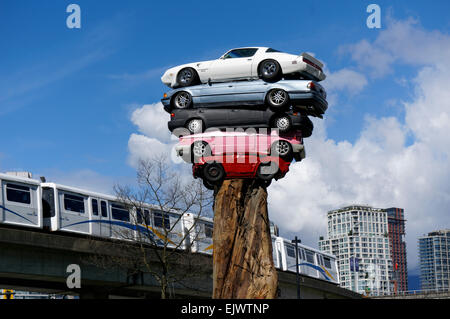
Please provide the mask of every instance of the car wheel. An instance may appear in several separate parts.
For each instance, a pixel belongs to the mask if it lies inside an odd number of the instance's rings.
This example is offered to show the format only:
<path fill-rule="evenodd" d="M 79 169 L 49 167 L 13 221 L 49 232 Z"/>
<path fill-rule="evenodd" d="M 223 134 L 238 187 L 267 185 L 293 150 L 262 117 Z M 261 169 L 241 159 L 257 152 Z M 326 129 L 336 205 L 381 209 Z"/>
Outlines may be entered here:
<path fill-rule="evenodd" d="M 196 71 L 192 68 L 185 68 L 181 70 L 180 70 L 177 76 L 177 82 L 179 86 L 184 87 L 191 86 L 197 83 L 198 81 L 198 76 Z"/>
<path fill-rule="evenodd" d="M 270 167 L 273 165 L 277 166 L 275 162 L 271 162 L 267 163 L 261 163 L 258 167 L 256 174 L 258 178 L 264 181 L 270 181 L 274 178 L 278 171 L 278 167 Z"/>
<path fill-rule="evenodd" d="M 261 62 L 258 69 L 259 73 L 259 74 L 264 81 L 271 82 L 275 82 L 279 80 L 280 79 L 282 75 L 281 68 L 278 62 L 274 60 L 266 60 Z"/>
<path fill-rule="evenodd" d="M 289 116 L 286 115 L 276 116 L 273 122 L 275 128 L 277 128 L 280 132 L 284 133 L 288 132 L 291 128 L 291 122 Z"/>
<path fill-rule="evenodd" d="M 188 108 L 190 107 L 192 103 L 192 99 L 191 95 L 187 92 L 183 91 L 176 93 L 174 97 L 172 99 L 172 105 L 174 108 L 183 109 Z"/>
<path fill-rule="evenodd" d="M 223 179 L 225 176 L 225 172 L 223 166 L 218 163 L 212 163 L 210 164 L 206 164 L 203 169 L 203 178 L 210 183 L 216 183 Z"/>
<path fill-rule="evenodd" d="M 270 91 L 269 91 L 267 95 L 266 100 L 269 106 L 277 110 L 281 109 L 286 106 L 289 102 L 289 96 L 287 92 L 281 89 L 274 89 Z"/>
<path fill-rule="evenodd" d="M 193 119 L 189 121 L 188 122 L 186 126 L 186 127 L 192 135 L 193 134 L 199 133 L 203 132 L 203 121 L 200 119 Z"/>
<path fill-rule="evenodd" d="M 287 161 L 291 161 L 293 157 L 292 147 L 290 143 L 284 140 L 279 140 L 275 142 L 274 142 L 271 147 L 271 155 L 280 157 Z"/>
<path fill-rule="evenodd" d="M 207 143 L 203 141 L 197 141 L 192 144 L 192 154 L 194 157 L 195 158 L 199 158 L 204 157 L 211 156 L 211 149 L 208 143 Z"/>
<path fill-rule="evenodd" d="M 312 122 L 307 116 L 302 114 L 301 116 L 301 120 L 300 129 L 302 133 L 302 137 L 305 138 L 307 138 L 311 136 L 313 131 L 314 126 Z"/>

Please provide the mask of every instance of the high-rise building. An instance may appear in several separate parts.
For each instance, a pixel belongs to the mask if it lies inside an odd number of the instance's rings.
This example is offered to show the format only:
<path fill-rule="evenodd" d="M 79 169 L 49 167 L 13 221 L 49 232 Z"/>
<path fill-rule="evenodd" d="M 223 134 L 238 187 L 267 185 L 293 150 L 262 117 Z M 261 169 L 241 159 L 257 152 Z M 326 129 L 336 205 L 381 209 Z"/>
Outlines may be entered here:
<path fill-rule="evenodd" d="M 393 290 L 392 279 L 392 262 L 389 238 L 388 215 L 386 210 L 359 205 L 355 205 L 327 212 L 328 232 L 328 239 L 321 237 L 319 241 L 319 250 L 333 254 L 337 257 L 341 287 L 366 295 L 381 295 L 392 294 Z"/>
<path fill-rule="evenodd" d="M 422 290 L 435 289 L 449 289 L 450 269 L 450 230 L 447 229 L 428 233 L 428 235 L 419 238 L 419 251 L 420 273 L 420 284 Z"/>
<path fill-rule="evenodd" d="M 394 293 L 408 290 L 408 284 L 406 251 L 405 232 L 405 228 L 404 209 L 400 208 L 387 208 L 386 210 L 388 218 L 388 230 L 390 243 L 391 255 L 393 266 L 393 273 Z"/>

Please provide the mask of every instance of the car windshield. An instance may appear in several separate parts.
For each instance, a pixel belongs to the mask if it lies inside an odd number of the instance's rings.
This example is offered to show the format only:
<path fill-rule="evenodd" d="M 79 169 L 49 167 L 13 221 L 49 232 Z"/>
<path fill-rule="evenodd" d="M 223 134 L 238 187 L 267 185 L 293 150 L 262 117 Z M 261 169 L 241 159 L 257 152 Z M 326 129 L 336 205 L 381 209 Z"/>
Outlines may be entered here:
<path fill-rule="evenodd" d="M 245 48 L 243 49 L 235 49 L 228 52 L 223 56 L 223 59 L 236 58 L 241 58 L 250 57 L 254 55 L 258 49 L 256 48 Z"/>

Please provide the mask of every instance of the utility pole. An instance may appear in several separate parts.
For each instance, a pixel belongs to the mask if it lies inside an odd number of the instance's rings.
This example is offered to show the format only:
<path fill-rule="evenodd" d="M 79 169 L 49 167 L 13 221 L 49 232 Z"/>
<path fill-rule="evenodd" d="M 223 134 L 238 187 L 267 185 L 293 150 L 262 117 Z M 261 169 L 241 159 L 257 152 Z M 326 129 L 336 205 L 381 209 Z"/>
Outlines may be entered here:
<path fill-rule="evenodd" d="M 298 236 L 295 236 L 295 239 L 291 241 L 291 242 L 295 244 L 296 256 L 296 273 L 297 291 L 297 299 L 300 299 L 300 281 L 299 270 L 299 266 L 298 247 L 298 243 L 301 243 L 301 240 L 296 237 Z"/>

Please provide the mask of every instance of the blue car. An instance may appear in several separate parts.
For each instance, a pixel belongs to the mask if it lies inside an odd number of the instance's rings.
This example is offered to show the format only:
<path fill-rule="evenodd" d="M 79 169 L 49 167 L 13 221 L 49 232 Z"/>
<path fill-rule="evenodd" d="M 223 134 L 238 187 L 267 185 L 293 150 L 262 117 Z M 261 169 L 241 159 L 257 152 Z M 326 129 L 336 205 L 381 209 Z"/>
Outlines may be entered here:
<path fill-rule="evenodd" d="M 322 86 L 315 81 L 309 80 L 282 80 L 275 83 L 269 83 L 262 80 L 256 80 L 252 81 L 241 81 L 221 83 L 211 83 L 176 89 L 164 94 L 162 102 L 166 111 L 171 113 L 173 109 L 204 108 L 248 108 L 248 106 L 262 106 L 269 107 L 274 111 L 283 111 L 288 110 L 290 106 L 306 115 L 316 116 L 322 118 L 328 107 L 326 99 L 326 92 Z"/>

